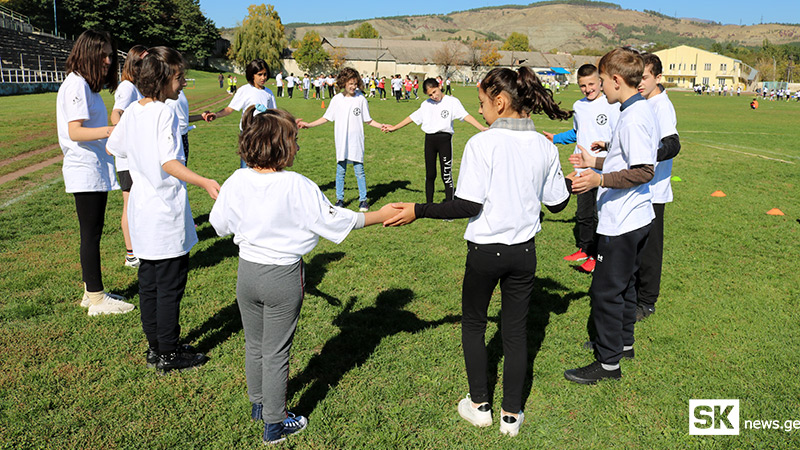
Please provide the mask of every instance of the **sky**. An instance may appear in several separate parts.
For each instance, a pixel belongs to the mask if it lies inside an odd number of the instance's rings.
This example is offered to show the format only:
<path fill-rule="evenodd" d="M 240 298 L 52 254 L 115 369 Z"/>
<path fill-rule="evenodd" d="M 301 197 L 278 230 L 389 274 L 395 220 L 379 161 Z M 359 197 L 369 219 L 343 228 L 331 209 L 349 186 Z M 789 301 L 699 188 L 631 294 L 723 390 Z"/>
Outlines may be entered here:
<path fill-rule="evenodd" d="M 205 15 L 215 22 L 217 27 L 233 27 L 246 16 L 248 5 L 265 3 L 274 5 L 284 24 L 296 22 L 318 23 L 368 19 L 377 17 L 406 15 L 442 14 L 481 7 L 511 4 L 530 4 L 532 0 L 517 2 L 510 0 L 463 0 L 459 1 L 445 0 L 432 2 L 428 0 L 358 1 L 339 2 L 318 0 L 287 1 L 283 0 L 263 2 L 259 0 L 200 0 L 201 8 Z M 725 3 L 693 0 L 672 0 L 668 5 L 655 6 L 653 2 L 608 0 L 626 9 L 639 10 L 652 9 L 674 17 L 689 17 L 716 21 L 724 24 L 747 25 L 772 22 L 785 23 L 800 23 L 800 8 L 797 4 L 797 0 L 764 0 L 757 2 L 741 0 L 730 0 Z"/>

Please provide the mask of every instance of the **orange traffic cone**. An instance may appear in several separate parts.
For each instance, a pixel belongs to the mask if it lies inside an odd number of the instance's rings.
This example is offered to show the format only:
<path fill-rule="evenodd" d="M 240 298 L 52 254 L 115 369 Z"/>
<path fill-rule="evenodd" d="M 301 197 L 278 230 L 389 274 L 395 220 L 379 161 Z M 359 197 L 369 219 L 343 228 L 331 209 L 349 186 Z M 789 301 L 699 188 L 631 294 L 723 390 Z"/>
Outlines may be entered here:
<path fill-rule="evenodd" d="M 713 197 L 726 197 L 726 194 L 723 192 L 719 190 L 714 192 L 710 195 Z"/>
<path fill-rule="evenodd" d="M 321 108 L 324 109 L 325 109 L 325 106 L 324 99 L 321 103 Z"/>
<path fill-rule="evenodd" d="M 783 216 L 785 215 L 780 209 L 774 208 L 770 210 L 765 213 L 769 215 L 779 216 Z"/>

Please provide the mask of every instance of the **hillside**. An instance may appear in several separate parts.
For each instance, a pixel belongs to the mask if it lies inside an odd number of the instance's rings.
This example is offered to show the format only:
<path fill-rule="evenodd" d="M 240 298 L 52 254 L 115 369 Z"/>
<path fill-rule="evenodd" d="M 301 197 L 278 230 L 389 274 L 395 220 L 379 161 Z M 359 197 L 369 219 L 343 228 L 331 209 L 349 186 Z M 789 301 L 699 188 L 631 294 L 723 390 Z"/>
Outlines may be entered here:
<path fill-rule="evenodd" d="M 767 38 L 771 43 L 780 44 L 800 41 L 800 26 L 768 24 L 746 26 L 705 23 L 689 19 L 677 19 L 658 14 L 585 5 L 549 4 L 540 6 L 502 7 L 456 12 L 445 15 L 414 16 L 370 19 L 366 20 L 375 27 L 383 38 L 406 39 L 425 37 L 431 40 L 490 38 L 502 40 L 514 31 L 526 34 L 535 49 L 545 51 L 556 49 L 563 51 L 574 51 L 584 48 L 604 48 L 617 45 L 639 45 L 655 42 L 671 45 L 681 44 L 709 46 L 714 42 L 733 42 L 748 46 L 758 46 Z M 308 30 L 314 30 L 325 36 L 335 37 L 356 27 L 363 21 L 345 23 L 323 24 L 287 24 L 287 32 L 292 37 L 301 38 Z"/>

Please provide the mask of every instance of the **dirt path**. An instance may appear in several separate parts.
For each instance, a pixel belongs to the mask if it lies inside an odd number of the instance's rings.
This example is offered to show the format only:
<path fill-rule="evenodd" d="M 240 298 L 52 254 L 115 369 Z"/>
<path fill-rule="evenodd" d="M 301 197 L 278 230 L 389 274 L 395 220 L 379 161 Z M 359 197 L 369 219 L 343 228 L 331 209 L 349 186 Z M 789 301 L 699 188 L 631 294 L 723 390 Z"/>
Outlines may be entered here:
<path fill-rule="evenodd" d="M 33 156 L 53 150 L 59 148 L 59 144 L 53 144 L 45 147 L 15 156 L 4 160 L 0 161 L 0 168 L 4 167 L 10 164 L 27 158 Z"/>
<path fill-rule="evenodd" d="M 0 176 L 0 185 L 17 179 L 21 177 L 42 169 L 63 160 L 63 155 L 59 155 L 49 159 L 2 176 Z M 52 149 L 52 145 L 50 148 L 42 149 L 35 151 L 35 152 L 40 153 L 44 150 L 48 149 Z M 34 152 L 29 153 L 25 155 L 29 155 Z"/>

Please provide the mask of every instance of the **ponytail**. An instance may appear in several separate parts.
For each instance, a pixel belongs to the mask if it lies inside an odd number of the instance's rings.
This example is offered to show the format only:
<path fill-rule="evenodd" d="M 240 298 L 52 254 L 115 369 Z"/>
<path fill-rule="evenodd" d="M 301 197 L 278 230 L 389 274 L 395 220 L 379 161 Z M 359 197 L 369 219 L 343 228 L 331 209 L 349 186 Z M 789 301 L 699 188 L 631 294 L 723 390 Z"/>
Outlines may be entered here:
<path fill-rule="evenodd" d="M 516 72 L 506 68 L 497 68 L 490 71 L 481 83 L 480 87 L 490 98 L 494 99 L 502 92 L 506 92 L 510 96 L 512 109 L 525 115 L 545 113 L 549 118 L 563 120 L 572 117 L 573 111 L 560 109 L 559 103 L 554 101 L 551 91 L 543 86 L 534 72 L 530 68 L 522 66 Z"/>

